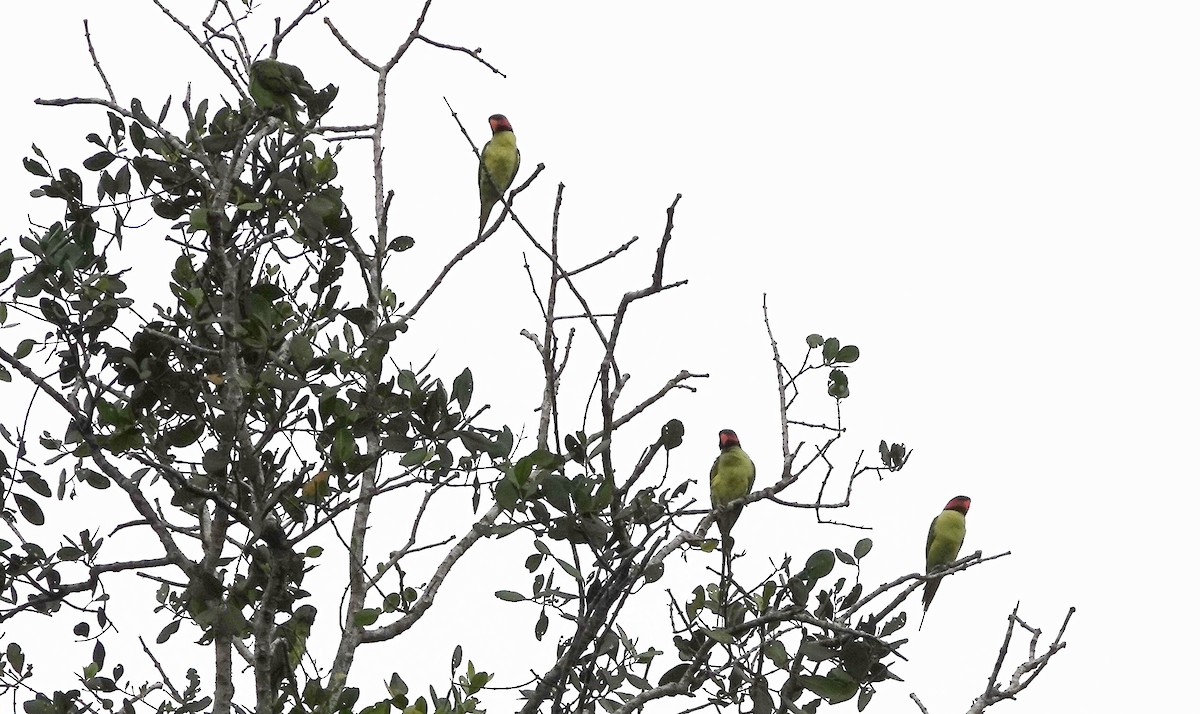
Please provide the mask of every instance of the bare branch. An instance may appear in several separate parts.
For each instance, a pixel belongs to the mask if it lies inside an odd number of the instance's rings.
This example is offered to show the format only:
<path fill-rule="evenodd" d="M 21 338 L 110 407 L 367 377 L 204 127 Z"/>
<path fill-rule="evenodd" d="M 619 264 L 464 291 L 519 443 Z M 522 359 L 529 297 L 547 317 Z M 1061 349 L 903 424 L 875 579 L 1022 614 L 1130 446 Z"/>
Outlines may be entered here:
<path fill-rule="evenodd" d="M 90 33 L 90 28 L 87 18 L 83 22 L 86 42 L 89 54 L 91 56 L 93 64 L 103 83 L 110 100 L 115 103 L 117 99 L 112 87 L 101 66 L 96 53 L 94 47 Z"/>
<path fill-rule="evenodd" d="M 1008 623 L 1004 639 L 984 692 L 974 700 L 966 714 L 979 714 L 995 703 L 1009 699 L 1015 699 L 1017 694 L 1024 690 L 1045 668 L 1053 656 L 1066 647 L 1066 643 L 1062 639 L 1071 618 L 1075 612 L 1074 606 L 1069 609 L 1054 640 L 1044 653 L 1037 655 L 1037 644 L 1042 632 L 1023 621 L 1018 615 L 1019 602 L 1008 617 Z M 1030 640 L 1027 659 L 1014 669 L 1007 686 L 1002 688 L 997 685 L 1003 662 L 1007 658 L 1014 631 L 1017 625 L 1030 634 Z"/>
<path fill-rule="evenodd" d="M 451 45 L 438 42 L 422 35 L 417 34 L 416 38 L 428 44 L 440 48 L 465 53 L 495 73 L 502 77 L 507 78 L 505 74 L 485 60 L 480 55 L 483 49 L 479 48 L 472 50 L 463 47 Z"/>

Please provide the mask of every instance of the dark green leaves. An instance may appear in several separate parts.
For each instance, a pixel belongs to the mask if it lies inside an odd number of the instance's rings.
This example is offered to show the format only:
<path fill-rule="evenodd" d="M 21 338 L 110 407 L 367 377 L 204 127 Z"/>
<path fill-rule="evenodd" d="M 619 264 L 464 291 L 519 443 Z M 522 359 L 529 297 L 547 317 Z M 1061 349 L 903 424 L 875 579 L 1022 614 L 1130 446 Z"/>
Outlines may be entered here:
<path fill-rule="evenodd" d="M 890 470 L 897 471 L 904 465 L 907 454 L 907 450 L 904 444 L 898 443 L 894 443 L 890 445 L 885 441 L 881 441 L 879 447 L 882 465 Z"/>
<path fill-rule="evenodd" d="M 833 369 L 829 374 L 827 386 L 827 393 L 831 396 L 837 399 L 843 399 L 849 396 L 848 380 L 844 372 L 839 369 Z"/>
<path fill-rule="evenodd" d="M 44 524 L 45 518 L 40 506 L 31 498 L 22 494 L 12 494 L 17 504 L 21 516 L 28 522 L 33 525 L 39 526 Z"/>
<path fill-rule="evenodd" d="M 796 678 L 802 686 L 824 699 L 831 704 L 836 704 L 850 699 L 858 692 L 858 683 L 843 670 L 839 668 L 834 668 L 826 675 L 802 675 Z"/>
<path fill-rule="evenodd" d="M 679 419 L 672 419 L 662 426 L 660 439 L 663 447 L 669 450 L 676 448 L 682 444 L 684 433 L 684 425 Z"/>
<path fill-rule="evenodd" d="M 18 643 L 10 641 L 7 646 L 6 651 L 6 657 L 9 664 L 15 672 L 19 673 L 23 671 L 25 661 L 23 651 Z"/>
<path fill-rule="evenodd" d="M 822 578 L 831 573 L 835 565 L 835 556 L 833 552 L 824 548 L 812 554 L 807 561 L 804 570 L 799 574 L 801 578 L 815 580 Z"/>
<path fill-rule="evenodd" d="M 469 368 L 467 368 L 455 378 L 452 388 L 452 398 L 458 402 L 461 409 L 465 411 L 469 406 L 473 392 L 473 377 Z"/>
<path fill-rule="evenodd" d="M 83 167 L 90 171 L 100 171 L 109 165 L 117 156 L 106 150 L 97 153 L 84 160 Z"/>
<path fill-rule="evenodd" d="M 180 620 L 173 620 L 162 629 L 156 638 L 157 644 L 162 644 L 166 642 L 178 631 L 180 624 Z"/>

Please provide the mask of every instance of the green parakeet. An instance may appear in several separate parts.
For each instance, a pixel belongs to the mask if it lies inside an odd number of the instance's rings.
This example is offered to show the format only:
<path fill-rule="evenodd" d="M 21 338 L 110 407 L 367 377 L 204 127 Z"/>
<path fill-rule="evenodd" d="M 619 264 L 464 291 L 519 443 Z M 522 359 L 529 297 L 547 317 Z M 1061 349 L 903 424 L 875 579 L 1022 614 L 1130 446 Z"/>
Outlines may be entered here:
<path fill-rule="evenodd" d="M 965 518 L 971 503 L 971 498 L 959 495 L 950 500 L 940 514 L 932 520 L 928 534 L 926 548 L 926 573 L 928 574 L 956 560 L 964 540 L 966 531 Z M 940 578 L 926 582 L 923 597 L 923 610 L 920 630 L 928 609 L 941 582 Z"/>
<path fill-rule="evenodd" d="M 755 477 L 755 466 L 750 458 L 741 447 L 739 439 L 734 430 L 724 429 L 719 432 L 719 444 L 721 452 L 710 469 L 710 494 L 713 507 L 717 508 L 746 495 L 751 491 Z M 742 506 L 717 512 L 716 523 L 722 538 L 722 550 L 727 559 L 732 551 L 733 541 L 731 530 L 741 513 Z"/>
<path fill-rule="evenodd" d="M 480 212 L 479 230 L 481 234 L 492 209 L 512 183 L 519 168 L 520 155 L 510 121 L 503 115 L 496 114 L 489 117 L 489 122 L 493 135 L 481 151 L 478 175 L 481 207 Z"/>
<path fill-rule="evenodd" d="M 297 608 L 290 619 L 276 627 L 273 645 L 272 682 L 277 689 L 281 688 L 286 681 L 295 688 L 295 670 L 300 664 L 306 649 L 306 644 L 317 614 L 317 609 L 309 604 Z"/>
<path fill-rule="evenodd" d="M 280 108 L 288 122 L 294 126 L 299 124 L 296 113 L 300 107 L 294 97 L 298 96 L 303 100 L 309 100 L 315 95 L 314 90 L 304 77 L 303 73 L 299 67 L 270 59 L 263 59 L 253 63 L 250 68 L 249 93 L 259 107 L 271 113 Z"/>

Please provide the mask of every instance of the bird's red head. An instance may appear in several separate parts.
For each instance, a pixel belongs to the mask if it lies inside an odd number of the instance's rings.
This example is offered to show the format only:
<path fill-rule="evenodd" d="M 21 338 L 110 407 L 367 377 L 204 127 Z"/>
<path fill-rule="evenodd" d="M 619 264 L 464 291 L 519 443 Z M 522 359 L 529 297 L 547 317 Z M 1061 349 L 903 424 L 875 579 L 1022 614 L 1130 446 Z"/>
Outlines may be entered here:
<path fill-rule="evenodd" d="M 512 127 L 508 119 L 503 114 L 495 114 L 489 117 L 489 122 L 493 135 L 502 131 L 512 131 Z"/>
<path fill-rule="evenodd" d="M 740 441 L 736 433 L 730 429 L 724 429 L 719 432 L 719 445 L 722 450 L 730 446 L 740 446 Z"/>
<path fill-rule="evenodd" d="M 951 510 L 959 512 L 964 515 L 966 515 L 971 504 L 971 500 L 969 497 L 960 495 L 955 497 L 948 502 L 944 510 Z"/>

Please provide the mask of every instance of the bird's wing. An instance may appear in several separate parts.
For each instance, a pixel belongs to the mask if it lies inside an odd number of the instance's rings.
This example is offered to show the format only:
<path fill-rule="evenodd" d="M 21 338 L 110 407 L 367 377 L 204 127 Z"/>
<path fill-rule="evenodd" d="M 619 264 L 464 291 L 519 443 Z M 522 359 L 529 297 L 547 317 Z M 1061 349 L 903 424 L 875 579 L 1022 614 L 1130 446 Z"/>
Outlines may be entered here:
<path fill-rule="evenodd" d="M 486 166 L 486 157 L 491 143 L 490 139 L 481 150 L 480 155 L 478 179 L 481 187 L 485 187 L 488 186 L 488 176 Z"/>
<path fill-rule="evenodd" d="M 926 545 L 927 569 L 928 572 L 928 558 L 935 536 L 935 530 L 937 522 L 937 516 L 931 522 L 931 524 L 928 533 Z"/>

